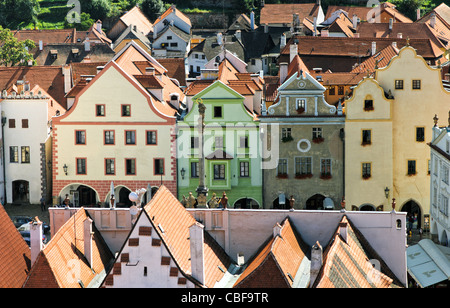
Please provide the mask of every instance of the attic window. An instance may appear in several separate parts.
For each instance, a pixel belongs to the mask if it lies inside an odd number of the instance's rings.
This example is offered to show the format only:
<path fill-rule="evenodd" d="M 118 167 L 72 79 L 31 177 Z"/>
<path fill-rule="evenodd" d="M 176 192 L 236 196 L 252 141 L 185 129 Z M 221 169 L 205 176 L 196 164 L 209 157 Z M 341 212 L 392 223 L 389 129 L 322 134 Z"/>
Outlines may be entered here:
<path fill-rule="evenodd" d="M 57 59 L 58 53 L 58 51 L 56 50 L 51 50 L 50 53 L 52 59 Z"/>

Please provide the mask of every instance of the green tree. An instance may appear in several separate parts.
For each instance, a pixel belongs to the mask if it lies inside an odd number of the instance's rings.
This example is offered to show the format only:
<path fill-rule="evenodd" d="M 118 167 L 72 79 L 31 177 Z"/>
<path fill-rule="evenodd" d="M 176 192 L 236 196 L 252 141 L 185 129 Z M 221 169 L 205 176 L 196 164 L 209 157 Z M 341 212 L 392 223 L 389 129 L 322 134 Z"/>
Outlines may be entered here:
<path fill-rule="evenodd" d="M 36 63 L 33 56 L 29 51 L 35 47 L 34 41 L 29 40 L 19 41 L 9 29 L 3 29 L 0 25 L 0 66 L 23 66 L 28 65 L 28 61 L 32 61 L 33 65 Z"/>
<path fill-rule="evenodd" d="M 112 7 L 112 3 L 111 0 L 80 0 L 81 7 L 81 11 L 90 15 L 92 19 L 96 20 L 100 19 L 102 20 L 106 19 L 109 15 Z"/>
<path fill-rule="evenodd" d="M 80 16 L 80 23 L 69 23 L 66 17 L 66 20 L 65 18 L 64 27 L 66 29 L 75 28 L 79 31 L 85 31 L 89 30 L 92 25 L 93 25 L 95 21 L 92 19 L 91 19 L 89 14 L 82 12 Z"/>
<path fill-rule="evenodd" d="M 32 22 L 37 23 L 37 16 L 40 9 L 38 0 L 0 0 L 0 26 L 11 28 L 16 28 L 20 23 L 25 22 L 29 23 Z"/>
<path fill-rule="evenodd" d="M 389 2 L 394 3 L 392 4 L 396 5 L 397 10 L 412 20 L 416 20 L 417 9 L 422 8 L 426 1 L 424 0 L 390 0 Z"/>
<path fill-rule="evenodd" d="M 141 4 L 140 3 L 140 7 L 144 14 L 146 14 L 150 21 L 155 21 L 164 11 L 164 4 L 162 0 L 143 0 Z"/>

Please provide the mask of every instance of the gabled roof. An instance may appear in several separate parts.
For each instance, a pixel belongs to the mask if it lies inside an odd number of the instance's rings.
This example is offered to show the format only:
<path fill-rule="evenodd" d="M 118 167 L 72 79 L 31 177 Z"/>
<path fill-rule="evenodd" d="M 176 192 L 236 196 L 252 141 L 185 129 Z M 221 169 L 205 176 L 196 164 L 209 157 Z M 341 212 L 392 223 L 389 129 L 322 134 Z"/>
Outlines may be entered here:
<path fill-rule="evenodd" d="M 327 10 L 326 17 L 325 15 L 325 20 L 331 17 L 334 11 L 341 10 L 347 12 L 349 18 L 352 18 L 355 14 L 362 21 L 367 21 L 367 17 L 369 13 L 374 8 L 365 6 L 357 7 L 359 6 L 344 6 L 330 5 Z M 386 13 L 390 15 L 394 18 L 396 22 L 413 23 L 410 19 L 402 14 L 402 13 L 395 9 L 395 7 L 388 2 L 381 3 L 380 13 Z"/>
<path fill-rule="evenodd" d="M 144 208 L 145 213 L 150 219 L 155 231 L 156 231 L 182 273 L 188 278 L 192 279 L 190 252 L 189 227 L 197 222 L 194 218 L 163 184 L 158 190 L 149 203 Z M 211 288 L 224 277 L 225 273 L 221 269 L 227 270 L 234 262 L 232 260 L 208 232 L 204 232 L 204 257 L 205 279 L 205 286 Z M 163 228 L 164 232 L 158 227 L 159 225 Z"/>
<path fill-rule="evenodd" d="M 66 109 L 67 107 L 67 103 L 64 91 L 64 77 L 62 73 L 62 68 L 58 66 L 38 66 L 26 67 L 20 66 L 18 67 L 0 67 L 0 91 L 7 90 L 19 80 L 29 81 L 31 89 L 36 85 L 38 85 Z"/>
<path fill-rule="evenodd" d="M 272 235 L 249 262 L 245 269 L 233 286 L 235 288 L 268 288 L 291 287 L 298 287 L 302 278 L 308 283 L 310 277 L 302 277 L 305 270 L 309 273 L 309 261 L 307 256 L 309 248 L 295 229 L 288 217 L 280 224 L 275 227 L 280 229 L 279 234 Z M 303 261 L 305 261 L 306 268 L 298 271 Z"/>
<path fill-rule="evenodd" d="M 31 256 L 30 249 L 23 238 L 14 225 L 3 206 L 0 203 L 0 238 L 2 239 L 0 242 L 0 288 L 21 288 L 26 279 L 31 267 Z"/>
<path fill-rule="evenodd" d="M 385 38 L 397 38 L 401 34 L 403 38 L 426 39 L 430 39 L 434 44 L 440 48 L 444 48 L 446 47 L 439 38 L 440 35 L 438 31 L 425 23 L 392 23 L 392 29 L 390 29 L 389 23 L 359 23 L 356 32 L 357 34 L 358 32 L 361 38 L 372 38 L 376 37 Z M 449 36 L 446 40 L 450 40 Z"/>
<path fill-rule="evenodd" d="M 250 31 L 251 29 L 251 21 L 249 17 L 245 14 L 240 14 L 227 30 L 232 32 L 237 30 L 246 31 Z M 255 27 L 256 30 L 258 28 L 255 23 L 254 27 Z"/>
<path fill-rule="evenodd" d="M 124 40 L 139 40 L 144 44 L 150 49 L 151 49 L 151 45 L 150 41 L 147 36 L 142 33 L 142 32 L 135 30 L 134 31 L 133 25 L 129 25 L 126 30 L 124 30 L 114 43 L 114 48 L 115 48 Z"/>
<path fill-rule="evenodd" d="M 161 15 L 155 20 L 154 25 L 166 19 L 171 13 L 175 13 L 175 15 L 183 21 L 190 26 L 191 26 L 191 22 L 189 18 L 179 10 L 178 9 L 177 10 L 175 5 L 173 5 L 168 9 Z"/>
<path fill-rule="evenodd" d="M 403 287 L 402 285 L 382 259 L 375 251 L 360 232 L 344 214 L 337 229 L 323 255 L 323 265 L 314 283 L 313 287 L 318 288 L 386 288 Z M 373 259 L 379 261 L 379 268 L 374 267 L 369 261 Z"/>
<path fill-rule="evenodd" d="M 43 44 L 53 44 L 72 43 L 76 43 L 77 35 L 77 31 L 74 27 L 73 29 L 48 29 L 42 30 L 19 30 L 13 31 L 14 36 L 20 41 L 24 40 L 29 39 L 35 42 L 36 46 L 39 46 L 39 41 L 42 41 Z"/>
<path fill-rule="evenodd" d="M 446 3 L 442 2 L 442 3 L 432 10 L 435 12 L 441 17 L 449 24 L 450 24 L 450 8 Z"/>
<path fill-rule="evenodd" d="M 375 72 L 375 69 L 387 66 L 391 60 L 394 56 L 398 55 L 399 49 L 393 45 L 389 45 L 378 52 L 374 55 L 366 59 L 360 64 L 354 67 L 351 73 L 370 73 L 368 74 Z"/>
<path fill-rule="evenodd" d="M 29 276 L 24 285 L 25 288 L 42 288 L 46 287 L 55 288 L 67 288 L 98 287 L 105 273 L 111 268 L 114 257 L 100 233 L 93 222 L 92 229 L 93 234 L 92 241 L 92 269 L 84 254 L 84 224 L 85 220 L 90 218 L 86 210 L 82 207 L 64 224 L 52 238 L 40 253 L 30 272 Z M 79 272 L 79 276 L 72 279 L 67 279 L 72 276 L 73 265 Z M 66 263 L 70 261 L 72 264 Z"/>
<path fill-rule="evenodd" d="M 301 21 L 302 20 L 307 17 L 317 17 L 319 12 L 320 6 L 315 3 L 306 3 L 284 4 L 265 4 L 261 11 L 260 21 L 260 25 L 267 24 L 267 25 L 274 24 L 291 24 L 293 21 L 293 14 L 298 14 Z"/>
<path fill-rule="evenodd" d="M 166 58 L 162 59 L 158 59 L 158 61 L 163 67 L 167 69 L 167 75 L 171 78 L 175 79 L 179 82 L 182 87 L 186 86 L 186 73 L 184 59 L 182 58 Z"/>
<path fill-rule="evenodd" d="M 120 21 L 122 21 L 127 27 L 131 25 L 136 25 L 137 29 L 145 35 L 147 35 L 151 32 L 153 31 L 153 25 L 148 19 L 138 6 L 136 6 L 130 10 L 120 17 Z"/>

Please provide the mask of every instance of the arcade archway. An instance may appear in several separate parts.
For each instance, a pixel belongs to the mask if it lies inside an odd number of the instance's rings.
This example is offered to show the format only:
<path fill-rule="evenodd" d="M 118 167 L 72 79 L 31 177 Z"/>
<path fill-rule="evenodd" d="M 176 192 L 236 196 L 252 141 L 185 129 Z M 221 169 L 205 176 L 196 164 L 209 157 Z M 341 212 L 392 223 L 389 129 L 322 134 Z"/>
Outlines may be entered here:
<path fill-rule="evenodd" d="M 306 201 L 306 209 L 309 210 L 316 210 L 323 209 L 323 206 L 324 200 L 326 197 L 320 194 L 315 194 Z"/>
<path fill-rule="evenodd" d="M 259 204 L 255 199 L 249 198 L 240 198 L 242 199 L 238 199 L 234 204 L 234 208 L 241 209 L 259 209 Z"/>
<path fill-rule="evenodd" d="M 406 222 L 407 222 L 408 229 L 420 229 L 422 225 L 422 211 L 419 204 L 413 200 L 410 200 L 405 203 L 404 204 L 401 209 L 401 212 L 406 212 L 407 214 Z"/>

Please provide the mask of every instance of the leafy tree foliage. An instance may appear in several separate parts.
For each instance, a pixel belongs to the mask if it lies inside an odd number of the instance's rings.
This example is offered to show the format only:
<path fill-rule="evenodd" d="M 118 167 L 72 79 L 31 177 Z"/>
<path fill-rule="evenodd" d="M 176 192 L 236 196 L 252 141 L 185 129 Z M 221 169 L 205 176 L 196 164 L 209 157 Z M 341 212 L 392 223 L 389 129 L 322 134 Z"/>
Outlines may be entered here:
<path fill-rule="evenodd" d="M 0 25 L 0 66 L 17 66 L 28 65 L 28 61 L 32 61 L 33 65 L 36 64 L 32 54 L 28 51 L 32 49 L 36 46 L 32 40 L 19 41 L 15 38 L 13 33 L 8 29 L 3 29 Z"/>
<path fill-rule="evenodd" d="M 89 14 L 92 18 L 96 20 L 100 19 L 103 20 L 108 17 L 112 7 L 111 0 L 80 0 L 81 6 L 81 12 Z"/>
<path fill-rule="evenodd" d="M 39 12 L 39 4 L 38 0 L 0 0 L 0 26 L 11 28 L 15 28 L 22 22 L 32 22 L 37 23 L 37 16 Z"/>
<path fill-rule="evenodd" d="M 140 7 L 144 14 L 146 14 L 150 21 L 155 21 L 164 11 L 164 4 L 162 0 L 143 0 L 140 5 Z"/>

